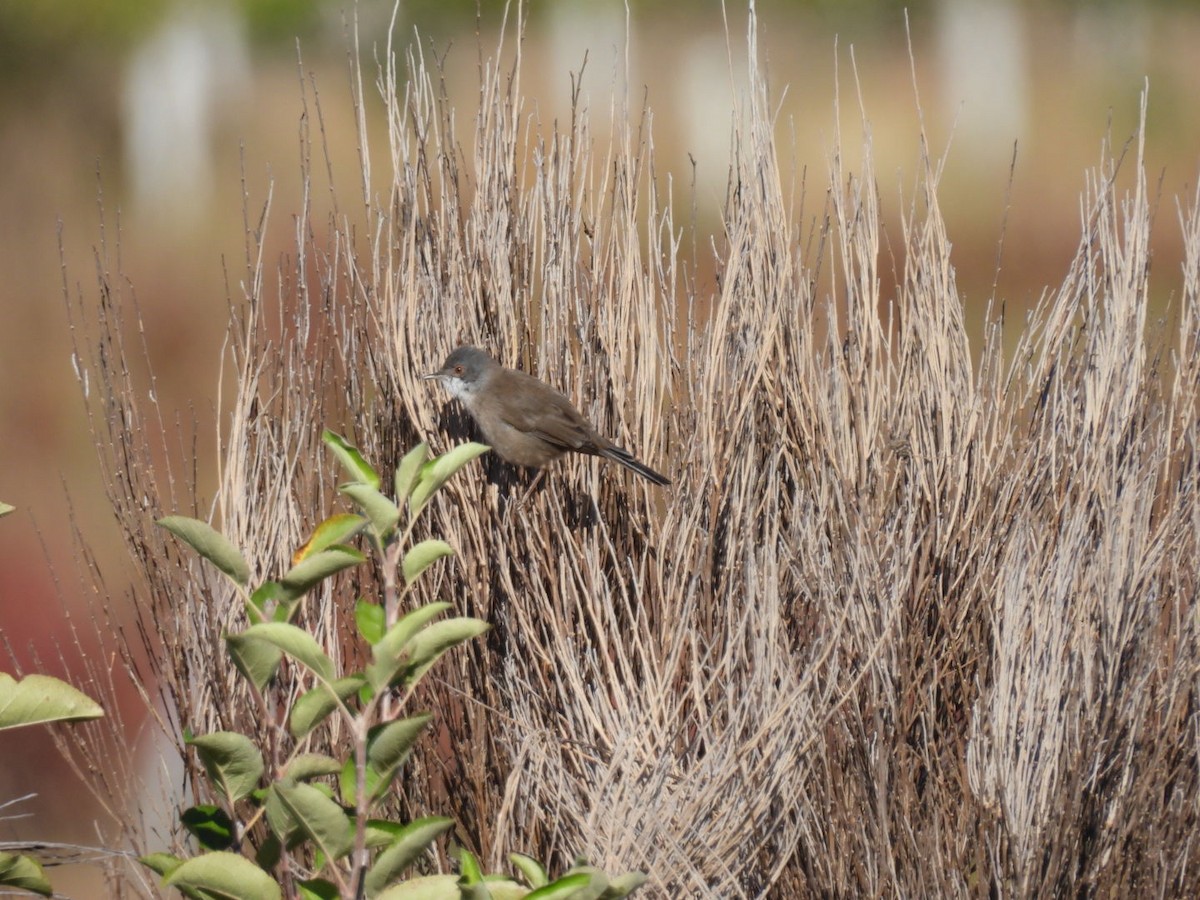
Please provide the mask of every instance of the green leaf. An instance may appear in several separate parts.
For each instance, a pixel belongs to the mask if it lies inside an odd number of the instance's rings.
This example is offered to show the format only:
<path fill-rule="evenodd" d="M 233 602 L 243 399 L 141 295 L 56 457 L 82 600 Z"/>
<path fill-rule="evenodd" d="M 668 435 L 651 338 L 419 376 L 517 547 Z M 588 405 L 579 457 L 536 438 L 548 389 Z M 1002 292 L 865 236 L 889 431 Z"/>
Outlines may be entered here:
<path fill-rule="evenodd" d="M 508 860 L 519 871 L 531 888 L 539 888 L 549 883 L 549 877 L 543 866 L 535 859 L 526 855 L 514 852 L 509 854 Z"/>
<path fill-rule="evenodd" d="M 273 787 L 283 805 L 303 830 L 329 860 L 338 860 L 352 849 L 354 838 L 354 828 L 342 807 L 317 788 L 308 784 L 289 784 L 279 781 Z"/>
<path fill-rule="evenodd" d="M 341 802 L 346 807 L 357 806 L 358 788 L 357 766 L 354 758 L 350 757 L 345 761 L 339 774 L 338 789 Z M 379 774 L 368 764 L 365 773 L 368 797 L 374 797 L 380 785 Z"/>
<path fill-rule="evenodd" d="M 274 869 L 281 859 L 283 848 L 279 837 L 272 831 L 268 831 L 265 838 L 259 846 L 255 854 L 255 861 L 259 867 L 267 871 Z"/>
<path fill-rule="evenodd" d="M 344 569 L 361 563 L 367 557 L 353 548 L 338 546 L 312 555 L 296 565 L 282 578 L 281 583 L 290 598 L 300 597 L 322 580 Z"/>
<path fill-rule="evenodd" d="M 280 582 L 268 581 L 259 586 L 252 594 L 246 606 L 247 618 L 251 624 L 260 624 L 267 621 L 284 622 L 291 621 L 300 603 L 301 596 L 286 588 Z"/>
<path fill-rule="evenodd" d="M 450 874 L 420 876 L 389 888 L 376 896 L 374 900 L 461 900 L 462 894 L 458 885 L 458 877 Z"/>
<path fill-rule="evenodd" d="M 611 879 L 607 888 L 601 896 L 603 900 L 617 900 L 627 896 L 647 882 L 648 878 L 645 874 L 639 871 L 631 871 Z"/>
<path fill-rule="evenodd" d="M 337 900 L 340 896 L 337 886 L 328 880 L 322 879 L 311 879 L 297 882 L 300 899 L 305 900 Z"/>
<path fill-rule="evenodd" d="M 373 663 L 367 666 L 366 675 L 371 685 L 376 691 L 384 689 L 392 680 L 396 674 L 411 658 L 411 653 L 406 651 L 406 647 L 415 635 L 425 628 L 432 619 L 451 606 L 447 602 L 435 602 L 410 612 L 388 630 L 381 640 L 372 645 Z"/>
<path fill-rule="evenodd" d="M 420 512 L 433 494 L 462 466 L 491 449 L 489 446 L 469 441 L 452 449 L 422 468 L 418 481 L 409 499 L 411 512 L 415 516 Z"/>
<path fill-rule="evenodd" d="M 446 652 L 461 643 L 486 632 L 491 627 L 484 621 L 467 617 L 460 617 L 433 623 L 415 635 L 409 645 L 409 664 L 403 675 L 406 685 L 413 686 L 423 677 L 431 666 Z"/>
<path fill-rule="evenodd" d="M 195 747 L 210 780 L 220 793 L 233 805 L 256 789 L 264 769 L 263 759 L 256 745 L 244 735 L 233 732 L 217 732 L 194 738 L 186 742 Z"/>
<path fill-rule="evenodd" d="M 272 644 L 249 637 L 242 633 L 232 633 L 225 636 L 228 651 L 235 665 L 245 678 L 249 681 L 261 692 L 275 675 L 282 658 L 282 651 Z M 265 627 L 260 624 L 251 627 Z"/>
<path fill-rule="evenodd" d="M 293 566 L 311 556 L 332 546 L 344 543 L 364 528 L 368 521 L 362 516 L 350 513 L 339 513 L 330 517 L 320 524 L 306 543 L 293 556 Z"/>
<path fill-rule="evenodd" d="M 500 876 L 488 876 L 478 888 L 486 890 L 489 900 L 522 900 L 530 895 L 528 888 L 506 877 Z"/>
<path fill-rule="evenodd" d="M 339 700 L 343 703 L 355 694 L 367 681 L 361 673 L 321 684 L 300 697 L 294 705 L 289 718 L 289 728 L 296 739 L 301 740 L 326 718 L 337 709 Z"/>
<path fill-rule="evenodd" d="M 374 729 L 368 738 L 367 760 L 384 773 L 403 765 L 420 734 L 432 719 L 432 714 L 424 713 L 407 718 L 394 721 Z"/>
<path fill-rule="evenodd" d="M 582 888 L 572 888 L 578 892 L 574 896 L 581 900 L 599 900 L 599 898 L 608 896 L 609 880 L 607 874 L 601 869 L 588 865 L 582 857 L 577 857 L 577 863 L 565 875 L 541 890 L 559 885 L 569 878 L 586 877 L 588 880 Z"/>
<path fill-rule="evenodd" d="M 385 612 L 382 606 L 376 603 L 360 599 L 356 604 L 355 611 L 355 618 L 360 634 L 367 643 L 372 645 L 378 642 L 383 636 L 385 632 Z"/>
<path fill-rule="evenodd" d="M 365 775 L 366 793 L 370 800 L 377 801 L 391 785 L 398 770 L 407 759 L 416 740 L 431 718 L 429 713 L 397 721 L 372 729 L 368 739 L 368 757 Z M 340 774 L 339 787 L 343 803 L 349 806 L 357 803 L 358 787 L 358 774 L 354 759 L 346 760 Z"/>
<path fill-rule="evenodd" d="M 293 847 L 303 839 L 303 835 L 298 822 L 281 800 L 276 789 L 278 785 L 288 783 L 287 779 L 271 783 L 267 791 L 264 803 L 267 821 L 273 834 L 288 848 Z"/>
<path fill-rule="evenodd" d="M 366 845 L 368 849 L 377 849 L 391 845 L 400 835 L 406 826 L 401 823 L 382 819 L 368 819 L 366 825 Z"/>
<path fill-rule="evenodd" d="M 31 857 L 0 852 L 0 886 L 19 888 L 45 896 L 50 896 L 54 893 L 52 886 L 44 874 L 41 864 Z"/>
<path fill-rule="evenodd" d="M 317 753 L 305 753 L 297 756 L 288 764 L 284 776 L 289 782 L 302 782 L 318 777 L 336 774 L 341 770 L 341 763 L 328 755 Z"/>
<path fill-rule="evenodd" d="M 155 872 L 161 876 L 167 875 L 183 862 L 182 858 L 166 853 L 159 852 L 146 855 L 138 858 L 138 862 Z"/>
<path fill-rule="evenodd" d="M 360 483 L 351 483 L 340 486 L 339 491 L 352 499 L 367 516 L 376 535 L 382 540 L 392 532 L 400 518 L 400 510 L 398 506 L 379 491 L 377 487 Z"/>
<path fill-rule="evenodd" d="M 0 517 L 7 515 L 15 511 L 15 507 L 7 503 L 0 502 Z"/>
<path fill-rule="evenodd" d="M 241 900 L 281 900 L 280 886 L 264 871 L 248 859 L 239 854 L 223 851 L 205 854 L 185 861 L 164 878 L 164 884 L 184 890 L 204 891 L 218 898 L 227 898 Z"/>
<path fill-rule="evenodd" d="M 454 555 L 454 549 L 444 541 L 433 539 L 420 542 L 406 553 L 402 562 L 402 571 L 406 584 L 411 584 L 430 564 L 443 557 Z"/>
<path fill-rule="evenodd" d="M 443 601 L 436 601 L 408 613 L 387 631 L 384 636 L 372 649 L 387 653 L 397 652 L 407 644 L 438 615 L 451 607 L 450 603 Z"/>
<path fill-rule="evenodd" d="M 299 662 L 324 681 L 333 681 L 334 667 L 333 663 L 310 634 L 299 627 L 286 623 L 272 622 L 251 626 L 242 633 L 242 637 L 249 640 L 260 641 L 274 646 Z"/>
<path fill-rule="evenodd" d="M 415 743 L 424 729 L 432 718 L 431 714 L 426 713 L 404 719 L 397 720 L 375 729 L 368 739 L 368 763 L 379 775 L 380 787 L 372 790 L 371 796 L 377 799 L 390 783 L 396 772 L 408 758 Z"/>
<path fill-rule="evenodd" d="M 396 502 L 401 503 L 408 498 L 415 485 L 422 466 L 428 458 L 428 446 L 423 442 L 417 445 L 404 456 L 395 472 L 394 483 Z"/>
<path fill-rule="evenodd" d="M 322 439 L 347 470 L 353 480 L 379 488 L 381 483 L 380 477 L 361 455 L 356 447 L 351 444 L 341 436 L 329 430 L 325 430 L 322 435 Z"/>
<path fill-rule="evenodd" d="M 189 808 L 181 814 L 181 824 L 195 837 L 202 847 L 208 850 L 226 850 L 232 845 L 234 838 L 234 826 L 232 820 L 220 807 L 210 804 L 201 804 Z"/>
<path fill-rule="evenodd" d="M 247 617 L 251 624 L 258 624 L 266 621 L 277 620 L 277 613 L 280 606 L 290 599 L 287 593 L 277 581 L 266 581 L 252 592 L 246 606 Z"/>
<path fill-rule="evenodd" d="M 566 898 L 578 898 L 578 900 L 593 900 L 601 895 L 586 893 L 586 889 L 592 886 L 592 877 L 584 872 L 566 875 L 527 894 L 525 900 L 566 900 Z"/>
<path fill-rule="evenodd" d="M 103 709 L 89 697 L 65 682 L 50 676 L 31 674 L 18 681 L 6 673 L 0 672 L 0 730 L 58 721 L 78 721 L 104 717 Z"/>
<path fill-rule="evenodd" d="M 412 863 L 426 851 L 440 835 L 452 828 L 454 824 L 452 819 L 441 817 L 427 817 L 413 821 L 403 829 L 390 847 L 380 853 L 366 874 L 365 885 L 367 896 L 374 897 L 395 882 Z"/>
<path fill-rule="evenodd" d="M 249 580 L 249 566 L 238 550 L 222 535 L 205 522 L 182 516 L 169 516 L 158 520 L 158 524 L 192 547 L 203 557 L 211 562 L 239 586 L 245 587 Z"/>
<path fill-rule="evenodd" d="M 483 881 L 483 874 L 476 857 L 466 849 L 459 847 L 457 854 L 460 871 L 460 885 L 473 885 Z"/>

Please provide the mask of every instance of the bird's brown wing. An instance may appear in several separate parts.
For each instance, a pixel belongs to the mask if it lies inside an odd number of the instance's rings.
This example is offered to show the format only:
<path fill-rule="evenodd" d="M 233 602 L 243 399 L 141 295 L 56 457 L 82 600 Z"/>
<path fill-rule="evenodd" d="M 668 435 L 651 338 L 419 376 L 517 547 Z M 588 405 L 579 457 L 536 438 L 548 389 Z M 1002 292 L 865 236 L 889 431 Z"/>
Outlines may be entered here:
<path fill-rule="evenodd" d="M 513 371 L 504 374 L 512 379 L 512 383 L 505 385 L 510 401 L 506 406 L 504 420 L 514 428 L 565 450 L 593 453 L 607 444 L 592 428 L 566 397 L 547 388 L 537 400 L 519 390 L 522 381 L 528 379 L 545 388 L 542 384 L 524 373 Z"/>

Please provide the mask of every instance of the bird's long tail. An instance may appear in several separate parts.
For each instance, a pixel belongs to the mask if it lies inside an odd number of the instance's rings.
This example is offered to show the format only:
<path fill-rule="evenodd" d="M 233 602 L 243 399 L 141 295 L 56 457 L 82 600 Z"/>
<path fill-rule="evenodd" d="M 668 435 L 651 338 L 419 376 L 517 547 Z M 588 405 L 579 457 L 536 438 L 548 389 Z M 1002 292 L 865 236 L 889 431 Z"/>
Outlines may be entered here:
<path fill-rule="evenodd" d="M 618 447 L 610 447 L 601 451 L 602 456 L 620 464 L 657 485 L 663 486 L 671 484 L 669 479 L 645 465 L 634 457 L 627 451 Z"/>

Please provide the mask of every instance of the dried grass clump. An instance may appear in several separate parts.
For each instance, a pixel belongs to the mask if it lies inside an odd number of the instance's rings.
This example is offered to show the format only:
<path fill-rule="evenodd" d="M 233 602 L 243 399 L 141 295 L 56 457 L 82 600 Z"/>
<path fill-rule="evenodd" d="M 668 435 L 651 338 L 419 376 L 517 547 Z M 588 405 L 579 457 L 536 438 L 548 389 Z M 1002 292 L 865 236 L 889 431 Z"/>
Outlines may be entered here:
<path fill-rule="evenodd" d="M 454 653 L 422 700 L 439 724 L 411 766 L 402 809 L 455 815 L 461 839 L 498 867 L 511 849 L 564 863 L 579 851 L 604 869 L 648 871 L 654 896 L 1199 895 L 1197 766 L 1197 391 L 1200 386 L 1200 197 L 1181 213 L 1187 251 L 1174 351 L 1149 351 L 1146 330 L 1151 210 L 1139 144 L 1120 195 L 1111 159 L 1089 180 L 1076 262 L 1025 324 L 1010 362 L 994 318 L 981 353 L 970 348 L 937 196 L 938 164 L 922 151 L 920 184 L 904 222 L 898 294 L 881 297 L 880 211 L 865 137 L 862 173 L 846 172 L 839 139 L 831 152 L 826 214 L 812 235 L 799 231 L 777 158 L 764 77 L 755 66 L 738 120 L 714 295 L 698 295 L 681 256 L 682 233 L 655 167 L 649 120 L 617 110 L 614 141 L 598 153 L 577 96 L 569 123 L 538 131 L 523 113 L 519 55 L 511 71 L 484 62 L 473 141 L 462 142 L 435 67 L 411 50 L 403 77 L 390 48 L 379 81 L 390 128 L 383 176 L 362 124 L 363 203 L 331 212 L 326 237 L 306 195 L 294 250 L 273 291 L 253 245 L 229 334 L 233 408 L 222 413 L 223 463 L 212 518 L 246 552 L 260 578 L 280 571 L 316 520 L 336 508 L 334 465 L 319 448 L 320 428 L 350 422 L 367 458 L 389 464 L 423 437 L 440 449 L 469 433 L 462 418 L 420 379 L 457 343 L 475 343 L 559 386 L 609 434 L 676 481 L 666 492 L 587 459 L 557 465 L 527 505 L 502 464 L 475 467 L 439 495 L 428 530 L 455 543 L 460 560 L 422 588 L 418 603 L 443 598 L 495 625 L 492 637 Z M 227 590 L 150 524 L 158 514 L 193 509 L 193 482 L 163 466 L 207 448 L 161 446 L 128 382 L 108 272 L 101 271 L 106 314 L 91 345 L 92 408 L 115 509 L 143 576 L 135 591 L 148 667 L 135 676 L 158 689 L 164 732 L 257 728 L 218 635 L 240 615 Z M 321 595 L 309 614 L 331 649 L 346 638 L 350 594 L 377 590 L 364 583 Z M 143 831 L 124 813 L 139 851 L 180 839 Z M 140 656 L 122 635 L 116 644 L 134 669 Z M 115 809 L 122 794 L 112 783 L 98 785 Z"/>

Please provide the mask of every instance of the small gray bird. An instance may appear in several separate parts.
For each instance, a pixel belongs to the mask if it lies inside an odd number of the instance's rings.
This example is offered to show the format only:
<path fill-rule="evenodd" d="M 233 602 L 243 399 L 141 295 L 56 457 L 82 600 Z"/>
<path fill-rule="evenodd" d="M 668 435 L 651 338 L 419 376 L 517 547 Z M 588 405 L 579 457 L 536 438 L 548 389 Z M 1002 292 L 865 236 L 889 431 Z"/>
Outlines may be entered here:
<path fill-rule="evenodd" d="M 599 434 L 563 395 L 530 375 L 502 366 L 478 348 L 464 346 L 453 350 L 439 371 L 424 376 L 425 380 L 438 379 L 450 393 L 464 404 L 478 425 L 487 443 L 507 462 L 538 469 L 568 451 L 600 456 L 616 462 L 658 485 L 668 485 L 669 481 Z"/>

